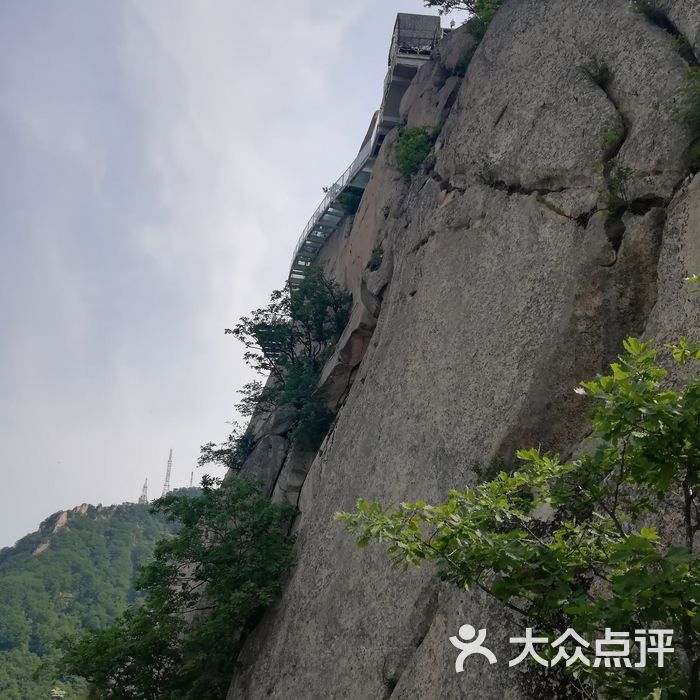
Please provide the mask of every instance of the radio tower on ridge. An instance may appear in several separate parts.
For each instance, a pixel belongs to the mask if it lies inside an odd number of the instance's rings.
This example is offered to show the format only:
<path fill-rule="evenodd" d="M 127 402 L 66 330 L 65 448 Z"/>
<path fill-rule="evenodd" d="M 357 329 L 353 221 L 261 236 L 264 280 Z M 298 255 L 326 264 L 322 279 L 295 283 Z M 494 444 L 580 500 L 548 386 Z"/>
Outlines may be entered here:
<path fill-rule="evenodd" d="M 173 451 L 171 447 L 169 454 L 169 456 L 167 464 L 166 475 L 162 493 L 163 498 L 171 491 L 170 482 L 172 466 L 172 453 Z"/>
<path fill-rule="evenodd" d="M 148 483 L 148 479 L 146 478 L 142 489 L 142 493 L 138 500 L 138 504 L 147 504 L 148 502 L 147 491 Z"/>

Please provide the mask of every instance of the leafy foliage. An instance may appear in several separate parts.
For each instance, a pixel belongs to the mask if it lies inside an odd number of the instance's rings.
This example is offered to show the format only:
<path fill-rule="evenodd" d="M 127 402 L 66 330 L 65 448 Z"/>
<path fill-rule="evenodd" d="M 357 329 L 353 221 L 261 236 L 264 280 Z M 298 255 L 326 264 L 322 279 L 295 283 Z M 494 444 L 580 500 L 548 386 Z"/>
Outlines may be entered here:
<path fill-rule="evenodd" d="M 279 592 L 281 576 L 290 564 L 293 540 L 285 534 L 287 522 L 295 510 L 289 506 L 273 504 L 261 493 L 256 483 L 235 476 L 222 483 L 204 476 L 201 496 L 188 498 L 173 494 L 157 502 L 155 508 L 180 527 L 176 536 L 158 543 L 153 561 L 144 568 L 137 584 L 145 594 L 143 603 L 127 611 L 109 628 L 92 632 L 67 644 L 64 664 L 70 673 L 83 676 L 91 683 L 93 698 L 204 700 L 224 697 L 231 678 L 231 663 L 247 630 Z"/>
<path fill-rule="evenodd" d="M 607 199 L 607 208 L 609 212 L 616 214 L 626 209 L 628 202 L 628 195 L 627 186 L 633 174 L 633 170 L 618 158 L 611 158 L 604 166 L 604 176 L 607 189 L 606 197 Z"/>
<path fill-rule="evenodd" d="M 68 523 L 56 533 L 51 533 L 59 515 L 54 515 L 43 523 L 39 531 L 23 538 L 15 546 L 0 551 L 0 695 L 11 699 L 47 697 L 52 686 L 62 687 L 72 698 L 84 697 L 86 683 L 58 669 L 56 644 L 61 637 L 108 625 L 137 597 L 134 585 L 136 569 L 150 559 L 157 539 L 171 534 L 173 529 L 162 516 L 152 514 L 146 505 L 129 505 L 102 509 L 90 507 L 86 514 L 70 513 Z M 38 547 L 44 544 L 50 545 L 42 551 Z"/>
<path fill-rule="evenodd" d="M 259 380 L 255 380 L 246 384 L 238 392 L 242 397 L 238 404 L 236 404 L 236 409 L 241 415 L 249 417 L 254 415 L 257 411 L 261 410 L 269 412 L 274 409 L 276 397 L 270 387 L 266 390 L 265 384 Z"/>
<path fill-rule="evenodd" d="M 469 12 L 471 16 L 466 22 L 464 26 L 466 31 L 470 34 L 479 42 L 483 39 L 489 24 L 496 13 L 502 4 L 503 0 L 424 0 L 425 7 L 437 7 L 439 12 L 444 15 L 456 10 Z"/>
<path fill-rule="evenodd" d="M 474 12 L 474 7 L 475 3 L 470 0 L 425 0 L 425 7 L 437 7 L 440 14 L 446 14 L 452 11 L 463 11 Z"/>
<path fill-rule="evenodd" d="M 452 11 L 466 11 L 486 22 L 490 21 L 502 3 L 502 0 L 424 0 L 425 7 L 436 7 L 441 14 L 446 14 Z"/>
<path fill-rule="evenodd" d="M 465 23 L 465 30 L 477 41 L 477 45 L 482 41 L 485 36 L 489 25 L 495 13 L 500 6 L 502 0 L 484 0 L 476 4 L 476 12 Z"/>
<path fill-rule="evenodd" d="M 215 464 L 230 470 L 239 471 L 247 457 L 251 454 L 254 447 L 254 443 L 251 436 L 238 425 L 234 424 L 233 429 L 225 442 L 218 445 L 212 442 L 206 444 L 201 447 L 198 462 L 198 466 L 202 467 L 209 464 Z"/>
<path fill-rule="evenodd" d="M 330 349 L 339 336 L 348 320 L 350 299 L 335 283 L 326 279 L 319 267 L 310 268 L 294 294 L 290 294 L 289 286 L 273 292 L 268 306 L 254 311 L 247 317 L 243 317 L 233 329 L 225 329 L 226 333 L 233 335 L 246 346 L 245 361 L 255 370 L 262 374 L 270 373 L 281 386 L 285 385 L 287 369 L 303 357 L 315 361 L 325 360 Z"/>
<path fill-rule="evenodd" d="M 607 131 L 602 135 L 600 142 L 600 146 L 604 156 L 608 158 L 619 149 L 621 143 L 623 138 L 622 135 L 615 131 Z"/>
<path fill-rule="evenodd" d="M 327 406 L 327 397 L 318 383 L 321 371 L 349 318 L 351 296 L 325 277 L 319 267 L 313 265 L 292 295 L 288 286 L 273 292 L 268 306 L 254 311 L 225 333 L 233 335 L 245 345 L 245 361 L 261 375 L 270 375 L 267 384 L 257 381 L 246 385 L 242 391 L 244 398 L 238 407 L 244 415 L 251 415 L 259 409 L 268 411 L 277 406 L 290 406 L 296 411 L 297 419 L 290 432 L 290 439 L 305 448 L 316 449 L 324 437 L 333 415 Z M 234 432 L 228 442 L 217 447 L 210 443 L 202 448 L 200 463 L 217 462 L 237 469 L 250 446 L 244 433 Z"/>
<path fill-rule="evenodd" d="M 605 628 L 633 633 L 635 629 L 655 628 L 674 629 L 676 654 L 661 668 L 603 670 L 580 665 L 574 667 L 604 697 L 637 698 L 698 698 L 700 694 L 700 563 L 697 540 L 700 529 L 700 378 L 696 376 L 685 387 L 673 388 L 658 360 L 659 349 L 631 338 L 625 342 L 626 353 L 611 367 L 612 373 L 582 384 L 577 391 L 599 404 L 593 415 L 593 449 L 568 461 L 530 449 L 517 453 L 523 465 L 510 475 L 502 471 L 493 480 L 463 491 L 451 491 L 446 504 L 434 506 L 419 502 L 388 506 L 360 501 L 357 512 L 337 514 L 363 546 L 373 539 L 386 544 L 394 562 L 404 566 L 436 562 L 441 578 L 467 588 L 477 586 L 504 602 L 514 615 L 557 635 L 570 627 L 584 636 L 602 636 Z M 683 339 L 667 349 L 678 366 L 700 360 L 700 347 Z M 680 527 L 661 534 L 652 525 L 663 511 L 665 520 L 674 512 Z"/>
<path fill-rule="evenodd" d="M 434 131 L 425 127 L 418 127 L 402 130 L 396 143 L 396 159 L 398 168 L 402 175 L 405 182 L 410 183 L 413 177 L 421 168 L 432 148 L 435 138 Z"/>

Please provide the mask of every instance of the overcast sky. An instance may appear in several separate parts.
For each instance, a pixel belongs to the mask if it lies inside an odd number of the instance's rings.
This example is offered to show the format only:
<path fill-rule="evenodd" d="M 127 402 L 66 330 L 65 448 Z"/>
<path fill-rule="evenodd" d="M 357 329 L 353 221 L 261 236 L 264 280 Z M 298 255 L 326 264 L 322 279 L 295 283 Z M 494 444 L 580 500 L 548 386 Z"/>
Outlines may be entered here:
<path fill-rule="evenodd" d="M 174 449 L 172 486 L 188 485 L 201 443 L 225 439 L 239 387 L 251 378 L 236 341 L 222 332 L 241 315 L 265 303 L 271 290 L 284 284 L 295 242 L 322 197 L 321 187 L 332 182 L 352 160 L 380 98 L 388 48 L 396 11 L 425 12 L 422 0 L 309 0 L 257 2 L 234 0 L 159 0 L 99 2 L 92 0 L 10 0 L 4 3 L 0 28 L 0 285 L 0 546 L 9 545 L 55 511 L 86 502 L 108 504 L 136 500 L 147 476 L 152 497 L 160 494 L 169 447 Z"/>

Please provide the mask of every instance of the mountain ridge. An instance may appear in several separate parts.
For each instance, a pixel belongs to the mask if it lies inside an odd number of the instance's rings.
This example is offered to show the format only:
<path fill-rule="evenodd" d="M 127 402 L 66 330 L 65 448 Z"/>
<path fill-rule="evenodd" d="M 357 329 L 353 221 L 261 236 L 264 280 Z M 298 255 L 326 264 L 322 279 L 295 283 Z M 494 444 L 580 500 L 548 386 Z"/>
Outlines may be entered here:
<path fill-rule="evenodd" d="M 172 526 L 159 514 L 151 513 L 148 504 L 125 503 L 109 506 L 82 504 L 68 510 L 57 511 L 43 520 L 37 530 L 21 538 L 13 546 L 0 549 L 0 694 L 12 700 L 34 700 L 47 695 L 50 688 L 57 687 L 69 692 L 72 698 L 85 697 L 86 685 L 82 680 L 63 676 L 58 666 L 58 644 L 62 637 L 79 634 L 85 629 L 106 627 L 130 604 L 139 599 L 135 584 L 139 568 L 150 559 L 156 541 L 172 533 Z"/>

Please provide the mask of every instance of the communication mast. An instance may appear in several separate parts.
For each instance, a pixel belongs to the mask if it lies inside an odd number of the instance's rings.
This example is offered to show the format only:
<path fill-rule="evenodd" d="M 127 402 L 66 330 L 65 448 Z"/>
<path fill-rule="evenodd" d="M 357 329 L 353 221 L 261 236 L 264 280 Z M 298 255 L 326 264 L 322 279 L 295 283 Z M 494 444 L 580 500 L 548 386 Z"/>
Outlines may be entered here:
<path fill-rule="evenodd" d="M 191 472 L 190 484 L 189 485 L 191 489 L 193 485 L 193 472 Z"/>
<path fill-rule="evenodd" d="M 146 479 L 143 486 L 141 495 L 138 500 L 138 504 L 147 504 L 148 502 L 147 490 L 148 486 L 148 480 L 146 477 Z"/>
<path fill-rule="evenodd" d="M 172 455 L 173 451 L 171 447 L 169 454 L 169 456 L 167 464 L 166 475 L 162 493 L 163 498 L 169 493 L 171 489 L 170 483 L 172 466 Z"/>

